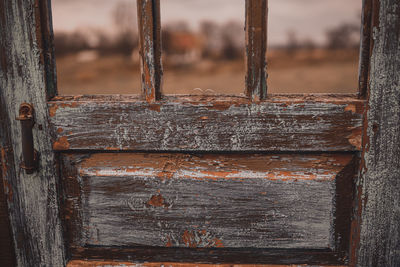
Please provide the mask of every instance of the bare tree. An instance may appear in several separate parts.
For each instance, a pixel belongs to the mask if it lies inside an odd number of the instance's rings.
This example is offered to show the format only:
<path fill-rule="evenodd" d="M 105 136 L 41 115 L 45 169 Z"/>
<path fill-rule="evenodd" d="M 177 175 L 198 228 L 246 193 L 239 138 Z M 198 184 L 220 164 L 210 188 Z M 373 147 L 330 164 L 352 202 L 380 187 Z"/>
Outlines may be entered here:
<path fill-rule="evenodd" d="M 207 20 L 206 21 L 202 21 L 200 24 L 200 33 L 204 39 L 204 45 L 202 53 L 202 57 L 204 58 L 208 58 L 217 57 L 221 48 L 221 39 L 219 25 L 213 21 Z"/>
<path fill-rule="evenodd" d="M 293 30 L 288 30 L 287 33 L 287 39 L 286 43 L 285 48 L 287 52 L 287 53 L 292 54 L 296 52 L 300 47 L 300 43 L 297 36 L 296 32 Z"/>
<path fill-rule="evenodd" d="M 137 26 L 137 22 L 135 10 L 133 4 L 129 2 L 118 2 L 115 6 L 112 14 L 114 23 L 117 30 L 117 34 L 114 45 L 115 52 L 124 54 L 129 55 L 132 51 L 138 44 Z"/>
<path fill-rule="evenodd" d="M 327 44 L 327 48 L 332 49 L 337 49 L 350 48 L 357 47 L 359 42 L 359 28 L 357 25 L 349 23 L 345 23 L 338 25 L 339 26 L 327 30 L 326 33 Z"/>
<path fill-rule="evenodd" d="M 230 21 L 222 26 L 220 33 L 222 37 L 222 51 L 221 56 L 225 59 L 232 60 L 243 57 L 244 53 L 244 30 L 242 25 L 237 21 Z"/>

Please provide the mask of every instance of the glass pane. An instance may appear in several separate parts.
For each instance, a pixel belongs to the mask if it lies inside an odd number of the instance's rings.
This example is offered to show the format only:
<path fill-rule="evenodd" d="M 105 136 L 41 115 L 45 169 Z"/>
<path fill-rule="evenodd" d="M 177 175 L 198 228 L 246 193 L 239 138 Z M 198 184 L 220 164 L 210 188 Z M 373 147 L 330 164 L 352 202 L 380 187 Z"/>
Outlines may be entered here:
<path fill-rule="evenodd" d="M 210 94 L 240 94 L 244 92 L 245 70 L 244 58 L 245 44 L 244 22 L 245 18 L 245 0 L 163 0 L 161 4 L 162 36 L 164 77 L 163 94 L 193 94 L 197 95 Z"/>
<path fill-rule="evenodd" d="M 268 49 L 267 53 L 268 63 L 268 93 L 357 93 L 358 75 L 358 56 L 361 16 L 361 0 L 284 0 L 269 0 L 268 35 Z"/>
<path fill-rule="evenodd" d="M 93 94 L 140 94 L 141 90 L 140 79 L 140 70 L 138 48 L 138 33 L 137 24 L 136 1 L 130 0 L 88 0 L 76 1 L 52 0 L 53 25 L 54 31 L 58 89 L 60 95 Z"/>

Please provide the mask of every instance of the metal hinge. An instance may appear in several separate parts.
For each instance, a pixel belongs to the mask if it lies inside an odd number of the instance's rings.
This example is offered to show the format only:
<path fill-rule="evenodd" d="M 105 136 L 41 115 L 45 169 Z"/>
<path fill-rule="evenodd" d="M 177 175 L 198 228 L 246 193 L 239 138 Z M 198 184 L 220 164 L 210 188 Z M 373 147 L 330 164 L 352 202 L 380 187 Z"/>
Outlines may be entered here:
<path fill-rule="evenodd" d="M 27 174 L 31 174 L 35 172 L 38 168 L 38 154 L 34 147 L 33 135 L 34 117 L 34 110 L 32 105 L 28 103 L 21 103 L 19 110 L 19 116 L 15 119 L 21 121 L 21 131 L 22 151 L 22 155 L 23 161 L 19 167 L 24 168 Z"/>

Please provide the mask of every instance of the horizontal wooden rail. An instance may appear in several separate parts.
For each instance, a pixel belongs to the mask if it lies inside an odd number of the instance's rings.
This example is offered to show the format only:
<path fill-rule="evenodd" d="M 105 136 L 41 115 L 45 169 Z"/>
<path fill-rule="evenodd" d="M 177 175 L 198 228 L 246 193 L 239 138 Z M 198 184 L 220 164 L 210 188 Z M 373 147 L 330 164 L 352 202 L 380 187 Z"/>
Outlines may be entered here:
<path fill-rule="evenodd" d="M 134 97 L 102 96 L 104 97 L 59 97 L 49 103 L 51 123 L 55 137 L 53 148 L 58 151 L 73 150 L 121 150 L 144 151 L 356 151 L 360 150 L 362 119 L 365 101 L 346 96 L 275 96 L 263 101 L 255 103 L 245 98 L 237 97 L 168 97 L 157 103 L 152 104 Z"/>
<path fill-rule="evenodd" d="M 167 262 L 153 262 L 139 263 L 129 262 L 107 261 L 99 261 L 77 260 L 73 260 L 67 263 L 67 267 L 128 267 L 158 267 L 162 266 L 171 267 L 312 267 L 312 266 L 316 267 L 316 265 L 288 265 L 252 264 L 207 264 L 189 263 Z M 347 266 L 341 265 L 318 265 L 318 267 L 345 267 Z"/>

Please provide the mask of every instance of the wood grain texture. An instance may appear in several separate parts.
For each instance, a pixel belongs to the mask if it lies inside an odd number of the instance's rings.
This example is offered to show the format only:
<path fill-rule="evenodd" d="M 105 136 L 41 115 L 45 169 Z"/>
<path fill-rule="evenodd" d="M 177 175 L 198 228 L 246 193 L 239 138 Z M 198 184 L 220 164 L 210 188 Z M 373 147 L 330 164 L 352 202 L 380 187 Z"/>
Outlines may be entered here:
<path fill-rule="evenodd" d="M 165 262 L 141 263 L 127 262 L 105 261 L 87 261 L 73 260 L 67 263 L 67 267 L 115 267 L 119 266 L 130 267 L 159 267 L 163 266 L 170 267 L 328 267 L 327 265 L 313 265 L 313 266 L 302 264 L 288 265 L 252 264 L 254 265 L 244 264 L 207 264 L 187 263 Z M 329 267 L 345 267 L 346 266 L 340 265 L 329 265 Z"/>
<path fill-rule="evenodd" d="M 367 122 L 364 135 L 363 151 L 361 175 L 362 183 L 362 213 L 360 243 L 358 258 L 358 266 L 400 266 L 400 6 L 398 0 L 381 0 L 375 2 L 374 10 L 372 55 L 370 66 L 369 96 L 366 117 Z"/>
<path fill-rule="evenodd" d="M 48 114 L 46 100 L 45 69 L 40 45 L 41 39 L 40 6 L 38 1 L 30 0 L 18 0 L 14 1 L 0 0 L 0 62 L 1 66 L 0 77 L 0 97 L 1 129 L 0 133 L 2 154 L 2 169 L 8 204 L 10 212 L 10 222 L 12 227 L 16 258 L 18 266 L 65 266 L 65 259 L 61 223 L 59 216 L 57 188 L 58 171 L 55 167 L 54 155 L 50 139 L 51 132 L 48 126 Z M 20 169 L 22 149 L 21 140 L 20 124 L 16 119 L 21 102 L 28 102 L 34 106 L 36 122 L 33 130 L 35 147 L 40 152 L 39 159 L 39 172 L 29 175 Z"/>
<path fill-rule="evenodd" d="M 131 97 L 59 97 L 49 103 L 52 129 L 56 138 L 53 144 L 54 150 L 103 150 L 182 151 L 356 151 L 360 149 L 361 139 L 362 114 L 364 107 L 364 101 L 349 97 L 334 97 L 302 96 L 282 97 L 276 96 L 255 104 L 245 98 L 235 97 L 196 97 L 166 98 L 154 105 Z"/>
<path fill-rule="evenodd" d="M 336 250 L 339 240 L 335 240 L 335 211 L 337 175 L 352 161 L 352 155 L 234 155 L 143 154 L 127 154 L 93 154 L 88 158 L 73 154 L 64 156 L 65 219 L 67 227 L 66 231 L 71 247 L 136 247 L 213 248 L 252 248 Z M 352 178 L 350 173 L 345 182 L 350 183 Z M 336 207 L 342 210 L 351 203 Z"/>
<path fill-rule="evenodd" d="M 139 41 L 141 64 L 142 85 L 142 89 L 144 97 L 148 102 L 153 102 L 161 98 L 161 83 L 162 75 L 161 54 L 160 5 L 160 0 L 137 0 L 138 19 L 139 31 Z"/>
<path fill-rule="evenodd" d="M 323 250 L 304 250 L 260 249 L 251 249 L 247 248 L 235 249 L 215 248 L 217 249 L 201 248 L 157 248 L 153 247 L 127 248 L 90 247 L 86 248 L 72 248 L 72 260 L 79 260 L 86 259 L 104 261 L 104 260 L 125 261 L 132 261 L 140 263 L 147 262 L 168 262 L 191 263 L 218 264 L 224 263 L 247 264 L 288 264 L 325 265 L 340 265 L 345 264 L 340 256 L 331 251 Z"/>
<path fill-rule="evenodd" d="M 0 192 L 0 266 L 15 266 L 16 262 L 15 261 L 15 257 L 14 248 L 12 240 L 11 228 L 9 220 L 8 210 L 6 197 L 4 191 L 5 188 L 2 186 L 6 184 L 4 182 L 2 169 L 0 166 L 0 187 L 1 185 Z M 0 156 L 0 164 L 4 163 L 2 156 Z M 0 144 L 0 151 L 4 153 L 3 147 Z M 0 123 L 6 122 L 1 119 L 0 118 Z"/>
<path fill-rule="evenodd" d="M 267 65 L 266 61 L 267 39 L 267 0 L 246 0 L 246 70 L 246 88 L 245 92 L 248 97 L 255 100 L 265 99 L 267 96 Z"/>

